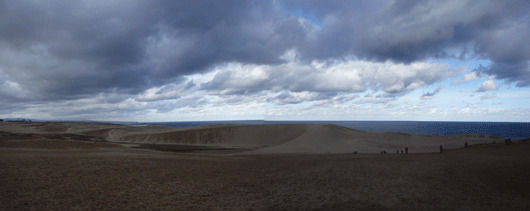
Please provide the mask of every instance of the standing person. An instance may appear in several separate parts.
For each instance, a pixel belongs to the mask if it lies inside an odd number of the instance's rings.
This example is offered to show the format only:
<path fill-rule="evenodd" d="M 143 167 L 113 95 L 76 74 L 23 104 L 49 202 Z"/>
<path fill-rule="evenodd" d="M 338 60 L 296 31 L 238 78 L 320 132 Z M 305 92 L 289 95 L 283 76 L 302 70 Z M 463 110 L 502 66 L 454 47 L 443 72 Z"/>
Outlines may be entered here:
<path fill-rule="evenodd" d="M 443 148 L 441 144 L 440 146 L 440 153 L 444 152 L 443 151 Z"/>
<path fill-rule="evenodd" d="M 397 154 L 399 154 L 399 150 L 397 150 Z"/>
<path fill-rule="evenodd" d="M 408 148 L 405 148 L 405 153 L 408 154 Z"/>

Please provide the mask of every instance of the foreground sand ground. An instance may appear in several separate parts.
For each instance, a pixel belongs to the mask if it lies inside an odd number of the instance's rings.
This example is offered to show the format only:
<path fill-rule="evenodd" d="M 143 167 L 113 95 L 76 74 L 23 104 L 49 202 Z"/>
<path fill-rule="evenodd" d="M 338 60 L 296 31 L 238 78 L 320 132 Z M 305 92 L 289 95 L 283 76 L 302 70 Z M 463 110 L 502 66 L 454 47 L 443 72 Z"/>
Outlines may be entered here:
<path fill-rule="evenodd" d="M 494 144 L 475 145 L 467 149 L 446 150 L 442 153 L 382 154 L 261 154 L 239 155 L 159 152 L 146 150 L 132 149 L 98 139 L 99 136 L 74 135 L 55 132 L 45 133 L 15 133 L 11 130 L 0 134 L 0 210 L 217 210 L 440 210 L 528 210 L 530 206 L 530 143 L 517 141 L 514 145 Z"/>

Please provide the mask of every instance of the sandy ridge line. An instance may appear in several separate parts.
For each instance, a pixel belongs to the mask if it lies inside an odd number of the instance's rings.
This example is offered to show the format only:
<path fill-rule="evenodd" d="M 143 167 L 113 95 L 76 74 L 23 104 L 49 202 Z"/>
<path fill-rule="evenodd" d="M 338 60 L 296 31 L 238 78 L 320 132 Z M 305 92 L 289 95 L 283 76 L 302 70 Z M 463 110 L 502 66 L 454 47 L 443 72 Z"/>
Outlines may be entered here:
<path fill-rule="evenodd" d="M 96 136 L 113 143 L 121 142 L 132 144 L 145 144 L 149 143 L 164 144 L 180 144 L 202 146 L 261 148 L 251 153 L 267 154 L 272 153 L 351 153 L 355 151 L 363 153 L 377 153 L 381 151 L 387 151 L 391 153 L 409 148 L 411 152 L 437 152 L 440 144 L 447 149 L 462 147 L 465 142 L 471 144 L 488 143 L 504 140 L 500 137 L 477 134 L 465 134 L 442 136 L 388 132 L 372 132 L 352 129 L 330 124 L 295 124 L 273 125 L 221 125 L 203 126 L 188 128 L 182 128 L 158 126 L 144 126 L 140 127 L 108 124 L 71 122 L 63 123 L 22 123 L 2 122 L 0 126 L 1 131 L 41 134 L 65 134 L 66 132 L 81 135 Z"/>

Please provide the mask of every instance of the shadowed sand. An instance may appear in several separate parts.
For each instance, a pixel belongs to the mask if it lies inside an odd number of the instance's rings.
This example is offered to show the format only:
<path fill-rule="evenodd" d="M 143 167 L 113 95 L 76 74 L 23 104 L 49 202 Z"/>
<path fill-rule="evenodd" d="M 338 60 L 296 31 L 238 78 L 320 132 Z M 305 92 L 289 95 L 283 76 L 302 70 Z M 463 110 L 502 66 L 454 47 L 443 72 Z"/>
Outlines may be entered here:
<path fill-rule="evenodd" d="M 530 142 L 516 142 L 512 145 L 496 144 L 474 144 L 472 148 L 447 150 L 442 153 L 414 153 L 405 155 L 369 153 L 351 154 L 309 154 L 321 152 L 303 144 L 318 144 L 331 149 L 353 146 L 360 149 L 372 150 L 395 147 L 396 143 L 411 145 L 416 141 L 428 141 L 421 145 L 409 146 L 410 149 L 430 149 L 432 144 L 466 141 L 471 144 L 481 141 L 490 142 L 489 136 L 471 135 L 454 136 L 450 139 L 438 137 L 392 133 L 376 133 L 354 130 L 331 125 L 247 126 L 222 125 L 185 129 L 147 126 L 142 127 L 81 123 L 0 123 L 0 210 L 264 210 L 528 210 L 530 206 Z M 111 142 L 120 142 L 156 146 L 165 143 L 178 148 L 231 147 L 242 146 L 256 150 L 229 156 L 223 154 L 179 153 L 132 149 Z M 352 140 L 365 140 L 361 143 L 351 144 Z M 297 153 L 277 154 L 283 152 L 305 152 Z"/>
<path fill-rule="evenodd" d="M 346 128 L 335 125 L 309 124 L 305 125 L 298 124 L 276 125 L 217 125 L 188 128 L 163 127 L 159 126 L 128 126 L 105 124 L 70 122 L 66 123 L 0 123 L 3 131 L 14 133 L 35 134 L 47 134 L 80 135 L 97 139 L 124 144 L 124 146 L 139 146 L 134 144 L 177 144 L 211 146 L 230 148 L 243 148 L 251 150 L 242 154 L 299 153 L 351 153 L 355 151 L 362 153 L 376 153 L 384 150 L 392 153 L 398 150 L 403 150 L 406 146 L 411 153 L 424 152 L 438 152 L 440 144 L 446 149 L 461 148 L 465 142 L 472 144 L 498 142 L 505 140 L 500 137 L 477 134 L 463 134 L 443 136 L 412 134 L 389 132 L 371 132 Z"/>

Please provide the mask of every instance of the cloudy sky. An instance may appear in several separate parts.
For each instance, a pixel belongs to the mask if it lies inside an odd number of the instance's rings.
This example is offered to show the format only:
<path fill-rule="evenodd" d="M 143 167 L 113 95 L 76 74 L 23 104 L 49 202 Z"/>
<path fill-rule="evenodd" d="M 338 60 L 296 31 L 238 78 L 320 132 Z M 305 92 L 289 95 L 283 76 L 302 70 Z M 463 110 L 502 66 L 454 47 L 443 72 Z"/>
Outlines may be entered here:
<path fill-rule="evenodd" d="M 270 1 L 124 0 L 49 0 L 0 0 L 0 118 L 16 118 L 117 121 L 264 120 L 407 120 L 432 121 L 530 121 L 530 0 L 432 1 L 310 1 L 274 0 Z"/>

